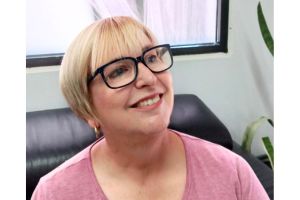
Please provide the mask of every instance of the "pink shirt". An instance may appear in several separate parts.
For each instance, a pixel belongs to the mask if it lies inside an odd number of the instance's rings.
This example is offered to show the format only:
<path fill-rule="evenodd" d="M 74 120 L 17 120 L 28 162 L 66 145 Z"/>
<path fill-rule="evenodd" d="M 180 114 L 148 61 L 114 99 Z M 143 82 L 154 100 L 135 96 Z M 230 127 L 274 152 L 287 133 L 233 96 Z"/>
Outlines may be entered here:
<path fill-rule="evenodd" d="M 178 132 L 176 132 L 181 138 L 184 143 L 187 161 L 187 177 L 184 194 L 182 200 L 268 200 L 269 198 L 252 169 L 245 160 L 236 154 L 219 145 L 191 136 Z M 92 168 L 90 149 L 94 143 L 40 179 L 40 180 L 32 196 L 32 200 L 105 200 L 107 199 L 96 179 L 96 177 Z"/>

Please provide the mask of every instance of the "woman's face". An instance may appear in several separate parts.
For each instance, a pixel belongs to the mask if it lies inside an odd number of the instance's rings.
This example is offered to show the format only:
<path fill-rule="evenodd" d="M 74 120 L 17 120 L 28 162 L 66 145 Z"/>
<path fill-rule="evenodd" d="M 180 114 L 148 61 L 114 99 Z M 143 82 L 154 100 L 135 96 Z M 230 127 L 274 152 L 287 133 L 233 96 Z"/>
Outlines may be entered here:
<path fill-rule="evenodd" d="M 167 71 L 155 74 L 150 71 L 143 63 L 139 62 L 137 79 L 132 83 L 124 87 L 116 89 L 112 89 L 107 86 L 99 74 L 90 85 L 90 89 L 92 100 L 98 116 L 98 123 L 105 134 L 111 134 L 109 133 L 120 134 L 124 133 L 131 134 L 135 133 L 140 134 L 145 134 L 158 133 L 165 130 L 168 125 L 173 106 L 173 90 L 171 73 Z M 154 46 L 148 38 L 144 35 L 144 47 L 150 46 Z M 139 57 L 142 53 L 142 48 L 137 55 L 125 55 L 132 57 Z M 110 60 L 116 59 L 115 57 Z M 92 127 L 93 125 L 89 122 Z"/>

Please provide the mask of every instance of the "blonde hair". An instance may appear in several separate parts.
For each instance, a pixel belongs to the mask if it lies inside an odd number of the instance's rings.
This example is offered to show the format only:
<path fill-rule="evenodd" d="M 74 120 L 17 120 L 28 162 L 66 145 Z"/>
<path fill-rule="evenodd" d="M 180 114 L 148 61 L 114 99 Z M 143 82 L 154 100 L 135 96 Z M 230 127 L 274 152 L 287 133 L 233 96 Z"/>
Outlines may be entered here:
<path fill-rule="evenodd" d="M 99 20 L 90 25 L 81 32 L 70 45 L 62 60 L 59 77 L 61 90 L 71 109 L 80 117 L 85 120 L 98 118 L 97 117 L 90 95 L 87 83 L 88 78 L 99 66 L 108 62 L 113 58 L 122 57 L 127 54 L 140 52 L 145 42 L 143 39 L 145 35 L 153 45 L 157 42 L 152 32 L 142 24 L 132 18 L 123 16 L 100 19 Z"/>

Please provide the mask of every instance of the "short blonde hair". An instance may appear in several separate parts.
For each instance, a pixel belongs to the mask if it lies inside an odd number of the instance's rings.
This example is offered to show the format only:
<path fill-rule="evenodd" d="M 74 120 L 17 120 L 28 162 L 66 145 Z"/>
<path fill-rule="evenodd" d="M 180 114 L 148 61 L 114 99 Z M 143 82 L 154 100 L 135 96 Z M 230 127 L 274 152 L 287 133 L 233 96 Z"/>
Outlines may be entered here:
<path fill-rule="evenodd" d="M 145 42 L 142 38 L 146 36 L 153 44 L 157 43 L 156 39 L 151 31 L 141 23 L 129 17 L 120 16 L 99 20 L 90 25 L 81 32 L 70 45 L 62 60 L 59 77 L 61 90 L 71 109 L 80 117 L 85 120 L 98 118 L 97 117 L 90 95 L 87 83 L 88 78 L 99 66 L 108 62 L 113 58 L 121 57 L 129 53 L 133 53 L 140 52 Z"/>

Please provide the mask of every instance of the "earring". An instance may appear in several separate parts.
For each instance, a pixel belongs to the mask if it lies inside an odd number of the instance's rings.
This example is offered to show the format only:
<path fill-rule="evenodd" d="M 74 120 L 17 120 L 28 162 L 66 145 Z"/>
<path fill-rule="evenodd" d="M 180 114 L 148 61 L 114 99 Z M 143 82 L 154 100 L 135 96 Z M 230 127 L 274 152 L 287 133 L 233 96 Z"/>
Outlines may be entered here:
<path fill-rule="evenodd" d="M 96 135 L 96 139 L 100 138 L 100 128 L 98 127 L 94 127 L 94 130 Z"/>

